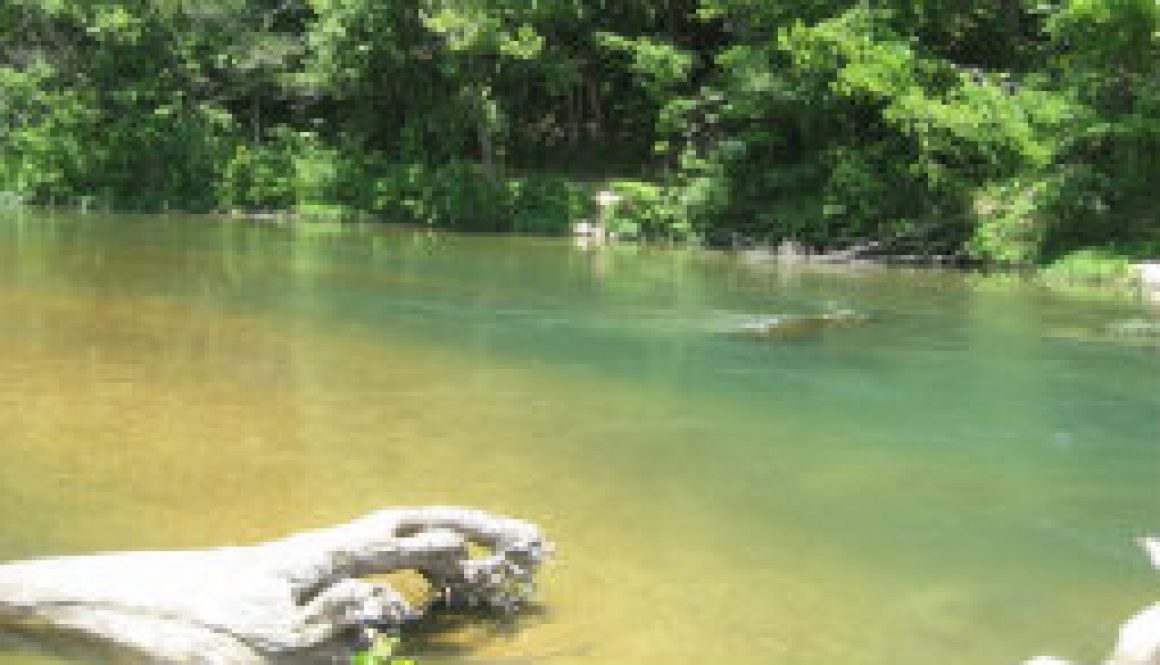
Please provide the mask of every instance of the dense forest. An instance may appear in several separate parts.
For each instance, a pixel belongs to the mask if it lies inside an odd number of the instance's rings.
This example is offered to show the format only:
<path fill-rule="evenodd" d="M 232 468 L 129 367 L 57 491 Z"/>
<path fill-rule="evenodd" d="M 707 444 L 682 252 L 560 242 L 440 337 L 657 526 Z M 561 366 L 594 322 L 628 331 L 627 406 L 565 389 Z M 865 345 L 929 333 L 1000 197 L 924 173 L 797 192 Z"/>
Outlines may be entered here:
<path fill-rule="evenodd" d="M 7 0 L 0 4 L 0 188 L 9 202 L 104 206 L 120 210 L 295 211 L 304 216 L 363 216 L 468 230 L 557 233 L 592 213 L 592 191 L 608 186 L 622 196 L 606 222 L 621 234 L 715 242 L 776 244 L 787 238 L 820 250 L 870 243 L 899 252 L 957 255 L 994 263 L 1042 263 L 1079 250 L 1139 255 L 1160 249 L 1156 186 L 1160 177 L 1160 5 L 1152 0 L 497 0 Z"/>

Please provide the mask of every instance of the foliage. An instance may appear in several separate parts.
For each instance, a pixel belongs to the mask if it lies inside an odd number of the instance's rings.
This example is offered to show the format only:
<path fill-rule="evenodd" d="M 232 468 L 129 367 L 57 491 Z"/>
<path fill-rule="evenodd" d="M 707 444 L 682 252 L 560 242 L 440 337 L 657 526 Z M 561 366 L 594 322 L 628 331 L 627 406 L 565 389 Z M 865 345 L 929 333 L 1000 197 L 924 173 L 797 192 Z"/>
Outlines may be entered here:
<path fill-rule="evenodd" d="M 1046 181 L 1026 182 L 1015 180 L 995 184 L 979 189 L 975 194 L 973 208 L 977 221 L 967 247 L 973 257 L 987 262 L 1011 265 L 1027 265 L 1038 261 L 1048 229 L 1049 210 L 1045 210 L 1052 193 Z"/>
<path fill-rule="evenodd" d="M 510 230 L 519 232 L 555 235 L 567 233 L 572 224 L 593 214 L 593 202 L 591 189 L 557 176 L 529 176 L 511 180 L 508 184 L 511 200 L 510 209 L 514 212 Z"/>
<path fill-rule="evenodd" d="M 1139 243 L 1157 239 L 1155 184 L 1160 168 L 1160 132 L 1155 121 L 1160 110 L 1160 99 L 1155 82 L 1160 75 L 1157 55 L 1160 44 L 1160 10 L 1154 2 L 1139 0 L 1072 0 L 1051 16 L 1045 27 L 1057 52 L 1047 64 L 1048 71 L 1083 103 L 1088 113 L 1082 128 L 1068 138 L 1057 169 L 1066 180 L 1060 203 L 1061 223 L 1046 240 L 1048 252 L 1058 253 L 1077 246 L 1105 244 L 1109 239 Z"/>
<path fill-rule="evenodd" d="M 55 72 L 46 63 L 36 63 L 23 71 L 10 67 L 0 67 L 0 132 L 6 137 L 0 144 L 0 186 L 22 197 L 40 201 L 72 195 L 87 178 L 91 156 L 85 149 L 94 112 L 79 94 L 58 88 L 55 81 Z"/>
<path fill-rule="evenodd" d="M 280 210 L 305 207 L 316 210 L 328 204 L 335 204 L 348 199 L 343 190 L 349 166 L 336 149 L 323 146 L 316 134 L 309 132 L 297 132 L 283 126 L 271 131 L 268 140 L 258 145 L 237 144 L 233 157 L 227 163 L 220 181 L 218 199 L 225 207 L 255 210 Z"/>
<path fill-rule="evenodd" d="M 692 230 L 683 207 L 672 190 L 649 182 L 623 179 L 609 182 L 609 188 L 619 197 L 610 208 L 606 224 L 609 231 L 620 236 L 676 239 L 683 240 L 690 238 Z"/>
<path fill-rule="evenodd" d="M 0 190 L 35 204 L 95 199 L 118 208 L 296 210 L 305 217 L 336 219 L 367 212 L 391 220 L 468 230 L 564 233 L 571 223 L 593 216 L 591 194 L 607 184 L 622 197 L 606 222 L 619 233 L 681 239 L 722 235 L 773 243 L 789 237 L 823 249 L 872 240 L 906 253 L 967 253 L 981 260 L 1005 263 L 1044 261 L 1084 246 L 1151 248 L 1160 242 L 1154 184 L 1160 174 L 1160 7 L 1152 0 L 993 0 L 915 3 L 898 0 L 694 0 L 583 2 L 572 0 L 101 0 L 12 0 L 0 4 Z"/>
<path fill-rule="evenodd" d="M 968 239 L 969 204 L 976 190 L 1017 175 L 1041 172 L 1051 165 L 1058 149 L 1058 138 L 1076 114 L 1069 97 L 1023 84 L 1015 85 L 1002 76 L 989 80 L 972 76 L 898 29 L 895 13 L 856 6 L 813 24 L 788 20 L 771 42 L 738 45 L 724 51 L 718 60 L 727 79 L 721 123 L 730 137 L 709 150 L 708 159 L 721 163 L 721 177 L 729 181 L 730 201 L 703 226 L 733 225 L 741 232 L 774 240 L 790 236 L 814 245 L 844 244 L 872 237 L 898 242 L 934 225 L 940 242 L 952 247 Z M 785 209 L 805 192 L 818 192 L 823 202 L 814 218 L 804 223 Z"/>
<path fill-rule="evenodd" d="M 1132 265 L 1127 259 L 1106 250 L 1094 249 L 1084 249 L 1069 253 L 1057 259 L 1047 266 L 1043 273 L 1043 279 L 1049 283 L 1074 284 L 1102 284 L 1121 285 L 1133 282 L 1137 277 Z"/>
<path fill-rule="evenodd" d="M 242 208 L 255 210 L 268 209 L 285 209 L 293 204 L 295 197 L 291 175 L 293 171 L 293 156 L 277 143 L 255 146 L 247 144 L 238 145 L 233 156 L 225 166 L 219 186 L 219 199 L 224 206 L 231 208 Z"/>
<path fill-rule="evenodd" d="M 503 184 L 495 181 L 471 164 L 461 161 L 454 161 L 432 170 L 428 192 L 430 223 L 445 227 L 469 230 L 503 231 L 507 213 L 507 197 Z"/>
<path fill-rule="evenodd" d="M 350 665 L 413 665 L 414 661 L 407 659 L 394 658 L 394 653 L 402 640 L 395 635 L 373 631 L 369 645 L 364 649 L 353 654 L 350 660 Z"/>
<path fill-rule="evenodd" d="M 630 38 L 614 33 L 599 31 L 596 35 L 598 44 L 612 52 L 624 54 L 629 60 L 629 71 L 640 80 L 644 90 L 658 99 L 663 99 L 688 77 L 694 60 L 691 55 L 668 43 L 647 37 Z"/>
<path fill-rule="evenodd" d="M 388 220 L 466 230 L 507 231 L 552 235 L 566 233 L 571 223 L 591 215 L 591 188 L 557 176 L 530 175 L 497 181 L 490 178 L 477 166 L 468 162 L 459 161 L 435 166 L 416 163 L 372 164 L 364 176 L 370 183 L 372 192 L 368 209 Z"/>

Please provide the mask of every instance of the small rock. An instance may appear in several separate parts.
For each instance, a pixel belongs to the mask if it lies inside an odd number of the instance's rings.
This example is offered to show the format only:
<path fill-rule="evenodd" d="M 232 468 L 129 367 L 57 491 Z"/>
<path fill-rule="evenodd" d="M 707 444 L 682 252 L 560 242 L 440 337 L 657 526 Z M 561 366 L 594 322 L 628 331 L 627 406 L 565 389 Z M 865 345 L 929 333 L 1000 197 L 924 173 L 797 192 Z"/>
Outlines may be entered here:
<path fill-rule="evenodd" d="M 1108 665 L 1160 665 L 1160 604 L 1155 604 L 1137 614 L 1122 625 L 1119 636 Z"/>
<path fill-rule="evenodd" d="M 1142 537 L 1136 541 L 1146 552 L 1154 568 L 1160 569 L 1160 538 L 1154 537 Z"/>
<path fill-rule="evenodd" d="M 730 328 L 727 332 L 763 338 L 789 340 L 805 338 L 822 332 L 827 329 L 853 327 L 870 322 L 869 317 L 856 311 L 848 309 L 834 309 L 821 314 L 793 314 L 759 317 L 744 321 Z"/>
<path fill-rule="evenodd" d="M 1155 289 L 1160 289 L 1160 263 L 1152 262 L 1154 263 L 1143 263 L 1137 264 L 1137 268 L 1140 274 L 1141 281 L 1146 288 Z"/>

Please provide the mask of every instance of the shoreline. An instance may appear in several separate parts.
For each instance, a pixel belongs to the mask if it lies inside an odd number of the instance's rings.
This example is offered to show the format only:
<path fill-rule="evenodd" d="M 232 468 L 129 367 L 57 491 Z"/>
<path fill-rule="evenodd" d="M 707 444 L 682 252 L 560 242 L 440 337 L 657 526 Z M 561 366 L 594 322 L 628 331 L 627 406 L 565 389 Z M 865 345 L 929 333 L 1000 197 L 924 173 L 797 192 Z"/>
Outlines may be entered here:
<path fill-rule="evenodd" d="M 639 236 L 625 237 L 612 236 L 599 242 L 583 244 L 586 249 L 594 249 L 607 244 L 635 244 L 643 246 L 694 247 L 709 253 L 735 257 L 748 264 L 805 265 L 834 268 L 899 268 L 958 271 L 964 273 L 1012 275 L 1034 280 L 1054 290 L 1063 287 L 1125 296 L 1134 295 L 1160 310 L 1160 258 L 1133 262 L 1124 255 L 1131 276 L 1127 279 L 1107 279 L 1070 276 L 1062 280 L 1046 279 L 1050 265 L 1008 265 L 989 263 L 971 257 L 964 251 L 949 253 L 898 253 L 887 250 L 881 241 L 863 241 L 841 249 L 816 251 L 792 240 L 785 240 L 775 247 L 748 237 L 732 236 L 726 239 L 709 236 L 696 241 L 676 241 Z M 20 205 L 7 210 L 57 213 L 150 216 L 177 215 L 288 228 L 313 224 L 362 225 L 381 225 L 427 232 L 472 234 L 472 231 L 392 221 L 366 213 L 343 216 L 318 215 L 294 209 L 249 211 L 237 210 L 188 211 L 176 209 L 154 212 L 95 209 L 77 206 L 44 206 Z M 543 234 L 509 231 L 499 235 L 571 239 L 578 242 L 589 240 L 587 236 L 575 234 Z"/>

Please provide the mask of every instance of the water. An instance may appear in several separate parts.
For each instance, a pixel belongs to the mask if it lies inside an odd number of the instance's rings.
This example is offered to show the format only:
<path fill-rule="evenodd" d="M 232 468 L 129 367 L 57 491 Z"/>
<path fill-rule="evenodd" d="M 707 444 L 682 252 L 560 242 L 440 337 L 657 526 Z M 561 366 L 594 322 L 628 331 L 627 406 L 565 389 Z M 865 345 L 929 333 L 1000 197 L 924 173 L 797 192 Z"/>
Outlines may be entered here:
<path fill-rule="evenodd" d="M 1151 315 L 1138 303 L 1062 298 L 1017 282 L 932 272 L 774 268 L 709 253 L 628 247 L 582 250 L 562 240 L 441 235 L 379 227 L 297 229 L 194 218 L 66 216 L 2 213 L 0 244 L 0 559 L 112 549 L 197 547 L 251 542 L 341 521 L 382 506 L 436 503 L 476 506 L 535 520 L 559 543 L 560 555 L 544 576 L 542 606 L 510 625 L 464 624 L 412 639 L 407 648 L 420 659 L 554 663 L 1011 663 L 1041 652 L 1093 660 L 1105 655 L 1120 621 L 1157 597 L 1157 579 L 1130 539 L 1160 529 L 1160 353 L 1154 348 L 1056 334 Z M 748 316 L 819 312 L 841 306 L 865 312 L 873 323 L 798 340 L 764 341 L 721 334 L 721 324 Z M 9 636 L 0 635 L 0 662 L 58 663 Z"/>

